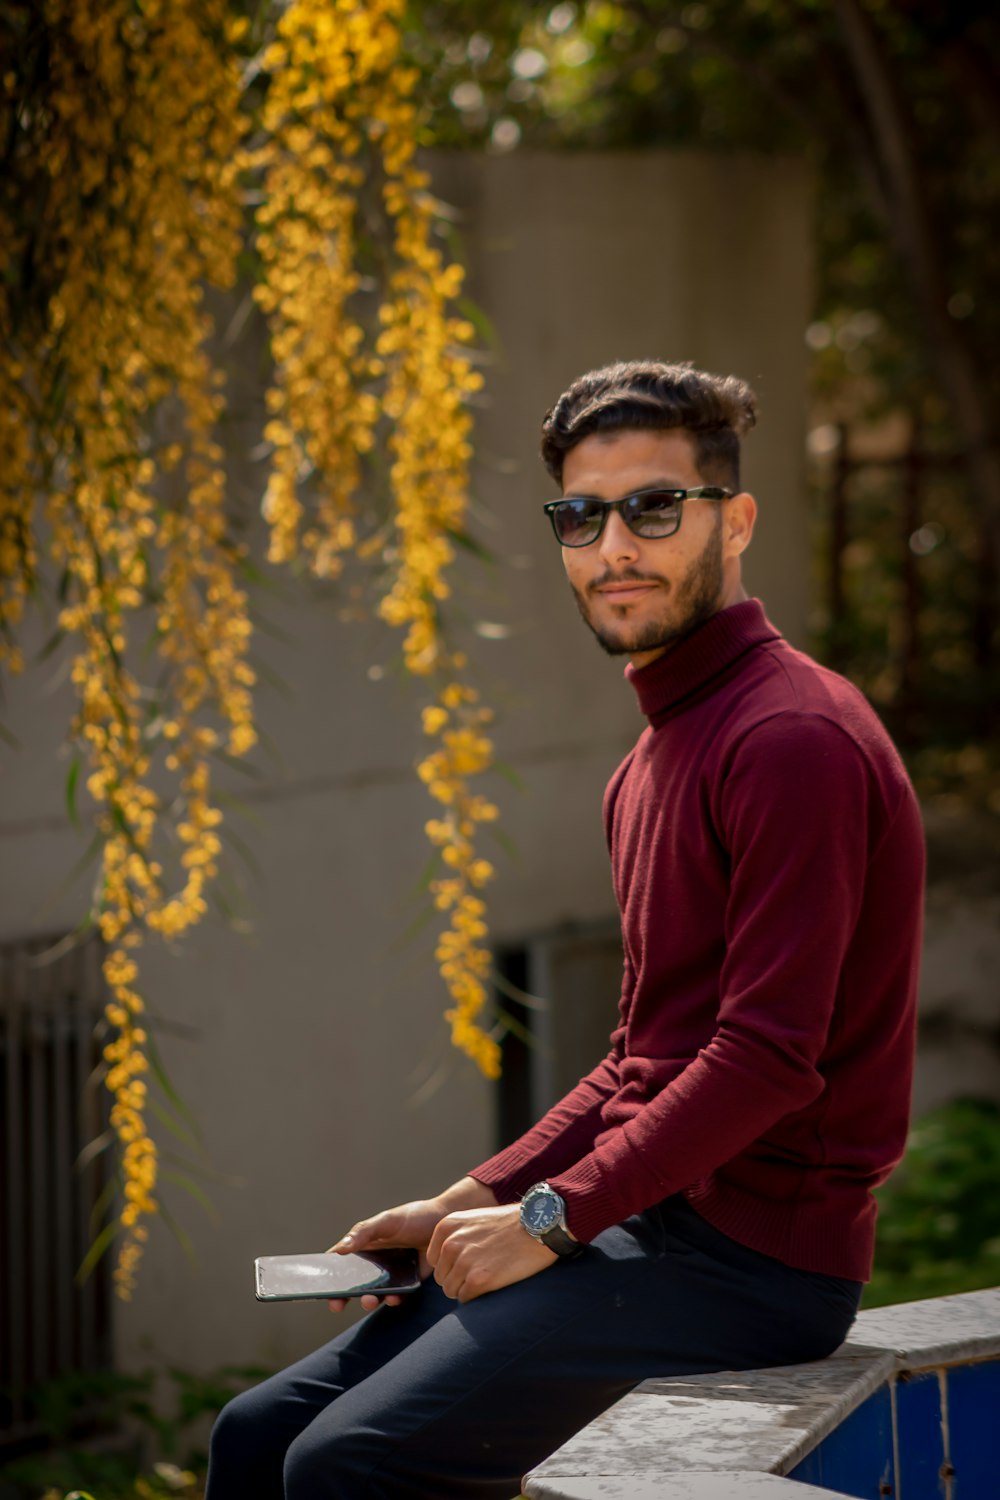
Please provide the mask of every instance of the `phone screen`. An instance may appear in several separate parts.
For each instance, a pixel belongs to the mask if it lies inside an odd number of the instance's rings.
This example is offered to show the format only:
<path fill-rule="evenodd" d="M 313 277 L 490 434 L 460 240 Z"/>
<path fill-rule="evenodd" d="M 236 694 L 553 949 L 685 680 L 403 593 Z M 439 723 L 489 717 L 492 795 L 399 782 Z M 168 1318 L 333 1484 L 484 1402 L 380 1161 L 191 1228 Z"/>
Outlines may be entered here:
<path fill-rule="evenodd" d="M 262 1257 L 255 1260 L 256 1295 L 258 1300 L 293 1300 L 317 1298 L 357 1297 L 369 1293 L 394 1293 L 416 1290 L 420 1284 L 417 1252 L 408 1248 L 341 1255 L 328 1252 Z"/>

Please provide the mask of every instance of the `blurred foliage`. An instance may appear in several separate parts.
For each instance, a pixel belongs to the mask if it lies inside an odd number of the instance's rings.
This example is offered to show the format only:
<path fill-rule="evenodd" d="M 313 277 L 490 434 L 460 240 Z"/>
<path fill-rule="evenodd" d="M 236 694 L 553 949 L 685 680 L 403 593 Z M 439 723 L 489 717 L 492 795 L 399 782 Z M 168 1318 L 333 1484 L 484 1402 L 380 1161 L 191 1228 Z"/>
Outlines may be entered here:
<path fill-rule="evenodd" d="M 904 529 L 901 465 L 852 470 L 847 487 L 848 523 L 840 618 L 824 602 L 811 620 L 818 651 L 867 691 L 902 744 L 924 796 L 963 799 L 1000 811 L 1000 751 L 995 744 L 1000 687 L 997 617 L 1000 467 L 986 485 L 980 449 L 997 439 L 998 372 L 992 353 L 1000 328 L 1000 251 L 993 228 L 1000 203 L 1000 26 L 995 8 L 976 0 L 957 8 L 939 0 L 837 0 L 714 0 L 698 3 L 591 0 L 541 9 L 506 0 L 435 0 L 411 6 L 408 48 L 424 72 L 431 105 L 426 144 L 504 152 L 520 148 L 573 150 L 670 148 L 804 154 L 815 170 L 816 299 L 806 338 L 811 354 L 810 479 L 817 524 L 817 592 L 826 597 L 833 564 L 829 517 L 839 423 L 862 456 L 901 457 L 917 420 L 923 450 L 940 456 L 922 476 L 917 526 Z M 887 73 L 881 97 L 852 47 L 851 13 L 868 23 Z M 970 442 L 970 403 L 981 405 L 980 441 Z M 915 171 L 909 186 L 899 160 L 908 153 Z M 971 389 L 955 376 L 956 360 L 971 377 Z M 915 633 L 916 652 L 904 660 L 904 642 Z M 895 106 L 900 139 L 885 123 Z"/>
<path fill-rule="evenodd" d="M 875 1271 L 862 1299 L 865 1308 L 1000 1285 L 1000 1204 L 995 1187 L 1000 1179 L 1000 1107 L 992 1100 L 968 1098 L 954 1101 L 928 1114 L 913 1127 L 903 1163 L 876 1194 L 880 1208 Z"/>
<path fill-rule="evenodd" d="M 54 1500 L 70 1491 L 86 1491 L 99 1500 L 148 1500 L 168 1496 L 197 1500 L 202 1495 L 208 1455 L 200 1439 L 206 1417 L 212 1420 L 232 1397 L 273 1372 L 264 1368 L 232 1366 L 202 1376 L 172 1368 L 159 1380 L 152 1369 L 134 1376 L 111 1373 L 69 1374 L 49 1381 L 30 1393 L 31 1405 L 47 1446 L 3 1464 L 3 1489 L 27 1500 Z M 156 1399 L 157 1387 L 167 1380 L 170 1393 L 165 1401 Z"/>

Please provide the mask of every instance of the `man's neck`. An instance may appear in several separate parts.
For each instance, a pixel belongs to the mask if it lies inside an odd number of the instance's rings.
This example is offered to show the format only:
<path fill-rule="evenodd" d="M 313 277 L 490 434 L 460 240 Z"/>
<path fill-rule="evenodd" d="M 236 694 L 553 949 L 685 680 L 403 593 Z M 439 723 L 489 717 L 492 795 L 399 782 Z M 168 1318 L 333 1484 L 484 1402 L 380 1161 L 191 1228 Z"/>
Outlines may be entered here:
<path fill-rule="evenodd" d="M 665 644 L 646 651 L 630 655 L 629 660 L 632 667 L 638 670 L 677 648 L 692 632 L 690 631 L 677 637 Z M 713 615 L 717 614 L 734 605 L 748 599 L 749 595 L 738 579 L 734 587 L 723 591 Z M 697 629 L 706 620 L 700 620 L 691 630 Z"/>

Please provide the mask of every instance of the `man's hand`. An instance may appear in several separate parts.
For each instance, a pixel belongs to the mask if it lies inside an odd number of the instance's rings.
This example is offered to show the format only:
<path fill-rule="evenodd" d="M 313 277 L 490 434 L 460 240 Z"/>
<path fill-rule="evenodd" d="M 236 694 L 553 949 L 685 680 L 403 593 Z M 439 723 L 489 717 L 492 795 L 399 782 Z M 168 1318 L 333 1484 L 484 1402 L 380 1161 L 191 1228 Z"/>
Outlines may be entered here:
<path fill-rule="evenodd" d="M 491 1189 L 472 1178 L 466 1176 L 432 1199 L 413 1201 L 381 1212 L 357 1223 L 329 1249 L 341 1254 L 397 1247 L 414 1248 L 418 1250 L 421 1278 L 427 1278 L 431 1268 L 426 1251 L 435 1228 L 444 1217 L 456 1210 L 495 1206 L 497 1200 Z M 360 1299 L 361 1307 L 370 1312 L 384 1301 L 391 1305 L 399 1305 L 403 1298 L 397 1294 L 382 1296 L 367 1294 Z M 350 1299 L 339 1298 L 329 1301 L 330 1310 L 344 1311 Z"/>
<path fill-rule="evenodd" d="M 547 1268 L 560 1258 L 557 1254 L 530 1236 L 520 1224 L 518 1204 L 453 1212 L 441 1219 L 434 1229 L 427 1251 L 427 1259 L 434 1270 L 435 1278 L 447 1295 L 463 1303 L 489 1292 L 527 1278 Z"/>

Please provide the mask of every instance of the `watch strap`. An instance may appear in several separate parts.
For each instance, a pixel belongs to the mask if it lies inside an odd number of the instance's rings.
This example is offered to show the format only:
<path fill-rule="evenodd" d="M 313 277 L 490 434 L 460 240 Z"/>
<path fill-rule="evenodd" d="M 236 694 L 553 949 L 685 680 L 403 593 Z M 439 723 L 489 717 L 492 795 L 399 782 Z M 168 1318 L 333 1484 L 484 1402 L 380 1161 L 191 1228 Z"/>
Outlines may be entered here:
<path fill-rule="evenodd" d="M 554 1226 L 539 1236 L 540 1242 L 560 1256 L 569 1257 L 580 1254 L 584 1247 L 562 1228 L 558 1226 Z"/>

